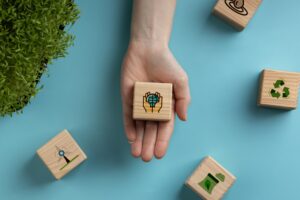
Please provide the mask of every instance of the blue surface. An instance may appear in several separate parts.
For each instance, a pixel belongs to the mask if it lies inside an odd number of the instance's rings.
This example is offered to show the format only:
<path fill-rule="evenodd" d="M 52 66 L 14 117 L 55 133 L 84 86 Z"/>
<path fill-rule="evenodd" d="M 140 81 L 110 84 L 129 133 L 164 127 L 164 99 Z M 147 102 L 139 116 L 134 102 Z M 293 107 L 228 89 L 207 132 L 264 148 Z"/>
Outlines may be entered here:
<path fill-rule="evenodd" d="M 300 109 L 291 112 L 259 108 L 256 105 L 259 72 L 265 67 L 293 71 L 299 71 L 300 62 L 299 57 L 300 41 L 299 12 L 300 0 L 283 1 L 279 0 L 265 1 L 247 28 L 240 34 L 217 18 L 209 16 L 215 1 L 184 0 L 178 2 L 171 42 L 171 47 L 175 55 L 189 74 L 192 96 L 192 102 L 187 123 L 177 121 L 175 130 L 167 156 L 162 160 L 146 164 L 131 157 L 129 148 L 123 132 L 119 91 L 120 64 L 128 43 L 131 9 L 131 0 L 103 0 L 99 1 L 77 0 L 82 13 L 80 19 L 72 29 L 77 37 L 75 46 L 70 48 L 68 58 L 57 60 L 50 68 L 50 77 L 44 76 L 42 82 L 46 86 L 25 110 L 23 114 L 0 119 L 0 199 L 49 200 L 69 199 L 152 200 L 185 200 L 198 199 L 195 194 L 183 186 L 184 182 L 205 155 L 211 155 L 238 178 L 236 183 L 226 195 L 226 199 L 240 200 L 293 199 L 300 199 L 299 187 L 300 173 L 299 168 L 300 136 Z M 60 181 L 55 181 L 44 165 L 34 154 L 37 149 L 65 127 L 70 131 L 89 157 L 87 161 Z"/>

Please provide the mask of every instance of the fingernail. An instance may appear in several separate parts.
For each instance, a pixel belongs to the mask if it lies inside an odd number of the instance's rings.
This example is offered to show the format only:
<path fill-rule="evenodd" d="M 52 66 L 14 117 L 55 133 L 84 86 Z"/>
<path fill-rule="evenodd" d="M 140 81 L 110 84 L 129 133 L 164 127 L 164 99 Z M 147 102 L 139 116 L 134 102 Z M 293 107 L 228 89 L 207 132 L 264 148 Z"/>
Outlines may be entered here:
<path fill-rule="evenodd" d="M 133 141 L 128 140 L 129 145 L 130 144 L 133 144 L 135 142 Z"/>
<path fill-rule="evenodd" d="M 185 114 L 183 120 L 186 121 L 187 121 L 187 114 Z"/>

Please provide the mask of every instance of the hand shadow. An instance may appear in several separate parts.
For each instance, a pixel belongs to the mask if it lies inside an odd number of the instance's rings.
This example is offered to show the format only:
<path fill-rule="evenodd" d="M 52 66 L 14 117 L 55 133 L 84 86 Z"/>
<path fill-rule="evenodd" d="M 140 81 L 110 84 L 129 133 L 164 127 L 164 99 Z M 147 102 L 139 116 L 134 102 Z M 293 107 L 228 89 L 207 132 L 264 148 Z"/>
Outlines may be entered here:
<path fill-rule="evenodd" d="M 118 170 L 123 167 L 131 157 L 130 152 L 130 147 L 125 136 L 123 128 L 122 115 L 120 88 L 120 77 L 122 61 L 127 48 L 130 34 L 130 28 L 132 5 L 132 1 L 122 1 L 123 7 L 124 8 L 120 14 L 120 19 L 116 25 L 118 34 L 111 44 L 111 48 L 107 50 L 107 54 L 110 55 L 105 62 L 107 68 L 105 77 L 97 83 L 98 87 L 97 91 L 91 98 L 97 99 L 99 103 L 94 106 L 94 119 L 90 122 L 88 122 L 88 126 L 84 129 L 78 131 L 89 133 L 88 139 L 86 139 L 86 146 L 88 146 L 89 151 L 86 152 L 89 160 L 88 164 L 90 168 L 96 172 L 110 170 Z M 102 63 L 101 58 L 100 56 L 98 63 Z M 101 66 L 99 66 L 99 70 L 101 70 Z"/>
<path fill-rule="evenodd" d="M 70 131 L 89 159 L 73 170 L 62 179 L 70 179 L 74 176 L 78 177 L 77 173 L 81 174 L 85 172 L 89 174 L 102 172 L 102 171 L 106 173 L 105 169 L 109 169 L 109 170 L 122 168 L 122 164 L 127 160 L 125 157 L 131 157 L 130 155 L 129 146 L 124 135 L 122 119 L 122 113 L 120 97 L 120 69 L 122 62 L 128 43 L 130 28 L 130 20 L 132 3 L 128 1 L 123 2 L 124 6 L 123 13 L 120 14 L 119 24 L 115 25 L 120 27 L 118 33 L 118 39 L 116 37 L 112 46 L 116 47 L 112 49 L 111 57 L 105 61 L 108 66 L 109 70 L 104 70 L 107 72 L 105 80 L 100 79 L 97 84 L 99 88 L 91 98 L 97 99 L 99 103 L 94 106 L 93 117 L 92 121 L 83 118 L 83 120 L 87 120 L 86 126 L 77 127 Z M 23 180 L 27 182 L 23 184 L 25 188 L 35 187 L 33 188 L 39 188 L 44 185 L 55 183 L 55 179 L 37 155 L 34 155 L 24 166 L 20 176 L 24 176 Z M 106 112 L 102 112 L 105 107 Z M 101 72 L 101 67 L 99 67 L 99 71 Z M 109 107 L 109 112 L 106 111 Z M 99 57 L 99 63 L 101 58 Z"/>

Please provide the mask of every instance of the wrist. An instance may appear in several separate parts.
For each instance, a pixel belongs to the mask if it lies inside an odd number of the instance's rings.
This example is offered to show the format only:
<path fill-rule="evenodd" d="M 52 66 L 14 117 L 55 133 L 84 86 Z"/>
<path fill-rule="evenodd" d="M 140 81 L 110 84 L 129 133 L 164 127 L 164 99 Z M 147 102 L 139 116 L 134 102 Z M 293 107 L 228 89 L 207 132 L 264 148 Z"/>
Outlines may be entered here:
<path fill-rule="evenodd" d="M 139 31 L 132 31 L 130 41 L 130 43 L 139 44 L 143 45 L 143 44 L 147 45 L 156 46 L 163 46 L 167 47 L 169 43 L 169 35 L 162 33 L 163 32 L 157 33 L 153 32 L 149 30 L 148 32 L 144 31 L 142 33 Z"/>
<path fill-rule="evenodd" d="M 172 26 L 173 16 L 175 9 L 176 4 L 176 0 L 134 0 L 133 12 L 131 26 L 131 40 L 145 43 L 157 46 L 164 45 L 162 46 L 167 46 L 169 42 Z"/>
<path fill-rule="evenodd" d="M 169 49 L 168 43 L 165 41 L 158 40 L 152 39 L 144 39 L 146 38 L 140 39 L 135 38 L 130 40 L 128 50 L 131 51 L 131 50 L 136 51 L 142 53 L 146 51 L 147 52 L 159 52 L 164 51 Z"/>

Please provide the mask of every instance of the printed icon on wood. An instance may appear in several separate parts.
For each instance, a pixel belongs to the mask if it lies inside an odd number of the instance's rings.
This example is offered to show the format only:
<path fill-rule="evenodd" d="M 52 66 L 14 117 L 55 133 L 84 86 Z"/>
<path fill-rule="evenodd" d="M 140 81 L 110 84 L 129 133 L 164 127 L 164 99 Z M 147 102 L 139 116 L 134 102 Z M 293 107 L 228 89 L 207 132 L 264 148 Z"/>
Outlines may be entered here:
<path fill-rule="evenodd" d="M 275 84 L 274 82 L 273 84 L 274 86 L 275 87 L 270 90 L 270 93 L 273 98 L 277 98 L 277 99 L 281 97 L 284 98 L 288 98 L 289 94 L 290 94 L 289 89 L 290 88 L 283 86 L 285 85 L 285 81 L 283 80 L 276 80 Z M 280 88 L 282 88 L 281 90 L 280 92 Z"/>
<path fill-rule="evenodd" d="M 145 110 L 145 112 L 151 112 L 151 113 L 155 112 L 159 113 L 162 108 L 163 104 L 163 97 L 157 92 L 153 93 L 147 92 L 143 98 L 143 106 Z"/>
<path fill-rule="evenodd" d="M 66 148 L 60 148 L 56 146 L 58 158 L 57 162 L 61 162 L 62 159 L 66 161 L 65 162 L 64 165 L 59 169 L 62 170 L 66 167 L 71 163 L 76 160 L 79 156 L 79 154 L 76 155 L 72 158 L 70 159 L 66 156 L 70 155 L 71 156 L 72 154 L 73 153 L 66 150 L 64 149 Z"/>
<path fill-rule="evenodd" d="M 172 97 L 173 93 L 172 84 L 168 83 L 164 83 L 142 82 L 136 82 L 134 87 L 133 104 L 133 119 L 138 120 L 166 121 L 171 119 L 173 106 L 172 103 Z"/>
<path fill-rule="evenodd" d="M 248 11 L 247 10 L 244 6 L 244 0 L 225 0 L 225 4 L 232 10 L 237 13 L 241 15 L 245 15 L 244 16 L 248 15 Z"/>
<path fill-rule="evenodd" d="M 209 157 L 204 158 L 200 165 L 198 167 L 193 173 L 187 180 L 185 184 L 195 192 L 203 199 L 208 200 L 214 200 L 221 199 L 227 191 L 232 186 L 236 179 L 233 175 L 224 168 L 211 157 L 207 156 Z"/>
<path fill-rule="evenodd" d="M 67 130 L 64 130 L 39 149 L 37 153 L 44 163 L 48 168 L 56 179 L 60 179 L 61 178 L 81 163 L 88 158 Z"/>
<path fill-rule="evenodd" d="M 240 31 L 244 29 L 247 25 L 255 13 L 262 1 L 263 0 L 217 0 L 217 2 L 213 9 L 212 13 L 217 16 L 224 20 Z"/>
<path fill-rule="evenodd" d="M 219 173 L 214 176 L 210 173 L 208 173 L 208 174 L 205 178 L 205 179 L 200 182 L 199 185 L 206 191 L 210 194 L 211 194 L 216 185 L 221 181 L 222 182 L 226 181 L 225 180 L 225 176 L 221 173 Z"/>
<path fill-rule="evenodd" d="M 263 70 L 261 74 L 260 88 L 259 92 L 258 103 L 259 106 L 263 106 L 284 109 L 296 109 L 298 102 L 298 96 L 300 81 L 300 73 L 295 72 L 291 72 L 271 70 Z"/>

